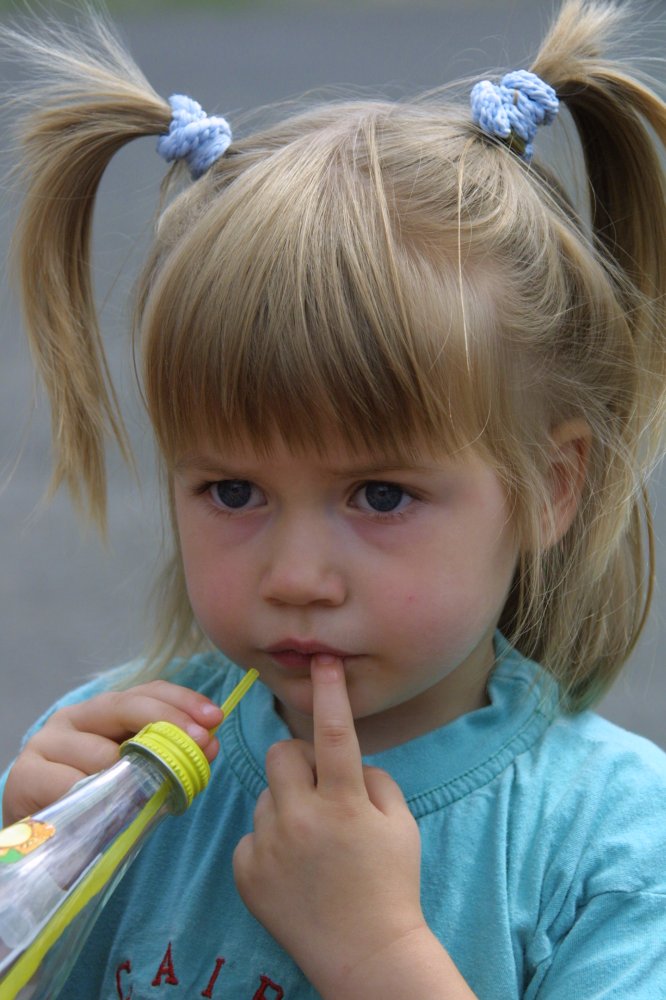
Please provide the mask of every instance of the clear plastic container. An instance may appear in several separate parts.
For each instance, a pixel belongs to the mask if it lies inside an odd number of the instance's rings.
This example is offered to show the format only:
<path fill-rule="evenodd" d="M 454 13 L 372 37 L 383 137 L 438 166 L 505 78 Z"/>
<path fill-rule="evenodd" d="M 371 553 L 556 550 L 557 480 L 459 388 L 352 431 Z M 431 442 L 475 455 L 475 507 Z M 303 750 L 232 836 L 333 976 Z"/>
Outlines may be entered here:
<path fill-rule="evenodd" d="M 202 751 L 186 732 L 168 722 L 152 723 L 121 747 L 121 759 L 112 767 L 79 783 L 64 797 L 33 816 L 0 831 L 0 1000 L 48 1000 L 57 996 L 102 907 L 151 832 L 166 815 L 182 813 L 206 786 L 210 776 L 209 764 Z M 225 719 L 256 678 L 257 671 L 249 671 L 222 707 Z"/>

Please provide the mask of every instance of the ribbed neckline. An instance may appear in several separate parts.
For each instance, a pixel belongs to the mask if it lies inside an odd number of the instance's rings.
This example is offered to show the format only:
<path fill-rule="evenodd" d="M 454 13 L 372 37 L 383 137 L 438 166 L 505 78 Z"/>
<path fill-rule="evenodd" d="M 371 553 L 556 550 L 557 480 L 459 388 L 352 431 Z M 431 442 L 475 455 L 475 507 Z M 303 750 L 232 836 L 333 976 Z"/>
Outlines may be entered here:
<path fill-rule="evenodd" d="M 489 782 L 506 768 L 516 756 L 534 744 L 556 713 L 557 695 L 555 684 L 537 665 L 523 657 L 497 632 L 495 639 L 496 664 L 488 682 L 489 704 L 402 745 L 364 758 L 367 763 L 387 770 L 399 784 L 413 814 L 419 817 L 443 807 L 471 793 Z M 267 750 L 276 741 L 291 738 L 287 726 L 275 711 L 272 693 L 257 683 L 220 731 L 223 754 L 241 783 L 254 798 L 266 784 L 264 765 Z"/>

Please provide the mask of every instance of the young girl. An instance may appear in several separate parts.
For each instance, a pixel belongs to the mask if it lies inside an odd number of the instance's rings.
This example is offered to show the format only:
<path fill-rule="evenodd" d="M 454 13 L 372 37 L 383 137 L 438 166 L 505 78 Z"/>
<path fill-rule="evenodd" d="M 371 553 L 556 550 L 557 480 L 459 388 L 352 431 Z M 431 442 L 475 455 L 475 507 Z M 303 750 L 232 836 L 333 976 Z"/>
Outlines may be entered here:
<path fill-rule="evenodd" d="M 631 11 L 600 2 L 567 0 L 531 67 L 472 87 L 471 106 L 434 96 L 412 103 L 354 102 L 323 105 L 241 138 L 187 97 L 159 98 L 109 33 L 15 38 L 44 73 L 24 124 L 26 196 L 18 231 L 26 325 L 53 407 L 55 475 L 101 525 L 105 513 L 104 446 L 107 436 L 127 445 L 97 328 L 87 259 L 96 186 L 113 153 L 136 136 L 158 136 L 158 149 L 173 165 L 151 253 L 138 286 L 136 320 L 145 398 L 162 458 L 176 541 L 155 646 L 149 660 L 110 673 L 67 696 L 36 725 L 5 781 L 4 823 L 35 811 L 116 758 L 120 741 L 161 717 L 187 728 L 214 761 L 211 785 L 184 817 L 161 826 L 107 905 L 62 993 L 76 997 L 341 998 L 541 998 L 666 998 L 666 759 L 662 751 L 587 711 L 607 690 L 637 642 L 649 605 L 653 566 L 646 477 L 660 454 L 665 391 L 666 209 L 657 141 L 666 140 L 666 107 L 649 88 L 600 53 Z M 580 137 L 590 196 L 577 215 L 559 178 L 531 157 L 539 131 L 567 111 Z M 262 678 L 214 740 L 221 699 L 251 665 Z"/>

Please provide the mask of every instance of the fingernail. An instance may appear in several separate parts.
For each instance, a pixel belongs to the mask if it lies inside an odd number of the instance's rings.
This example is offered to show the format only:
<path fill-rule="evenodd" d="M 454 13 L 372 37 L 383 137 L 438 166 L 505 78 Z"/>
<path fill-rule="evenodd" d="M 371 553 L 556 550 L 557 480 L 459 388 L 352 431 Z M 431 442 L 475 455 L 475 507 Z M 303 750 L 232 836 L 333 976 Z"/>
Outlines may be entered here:
<path fill-rule="evenodd" d="M 330 653 L 318 653 L 313 657 L 319 666 L 336 667 L 340 662 L 340 658 Z"/>
<path fill-rule="evenodd" d="M 191 723 L 186 726 L 187 733 L 198 743 L 207 741 L 209 735 L 208 730 L 194 723 Z"/>
<path fill-rule="evenodd" d="M 343 669 L 343 664 L 339 658 L 330 654 L 319 654 L 316 658 L 316 665 L 315 669 L 319 680 L 338 683 Z"/>
<path fill-rule="evenodd" d="M 222 714 L 220 708 L 212 704 L 205 704 L 201 706 L 200 713 L 206 720 L 210 720 L 212 722 L 218 722 Z"/>

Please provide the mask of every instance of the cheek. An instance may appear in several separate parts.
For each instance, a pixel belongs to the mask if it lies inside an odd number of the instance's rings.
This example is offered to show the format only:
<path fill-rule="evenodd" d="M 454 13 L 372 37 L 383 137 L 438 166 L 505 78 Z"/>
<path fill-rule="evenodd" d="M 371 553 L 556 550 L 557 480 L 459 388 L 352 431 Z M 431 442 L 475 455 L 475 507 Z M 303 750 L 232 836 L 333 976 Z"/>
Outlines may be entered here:
<path fill-rule="evenodd" d="M 239 615 L 247 600 L 246 590 L 243 585 L 241 570 L 223 549 L 213 547 L 185 534 L 181 539 L 181 555 L 188 596 L 194 615 L 203 631 L 218 645 L 219 638 L 228 632 L 232 623 L 239 620 Z"/>
<path fill-rule="evenodd" d="M 464 592 L 456 582 L 452 582 L 445 572 L 438 574 L 420 574 L 416 571 L 410 580 L 404 579 L 396 583 L 388 584 L 371 598 L 366 597 L 365 607 L 383 635 L 388 636 L 391 645 L 405 647 L 417 645 L 422 648 L 437 648 L 442 642 L 442 634 L 449 636 L 459 628 L 465 609 Z"/>
<path fill-rule="evenodd" d="M 242 648 L 247 629 L 248 615 L 248 601 L 244 592 L 237 586 L 230 587 L 227 582 L 222 582 L 216 577 L 206 578 L 202 576 L 186 579 L 190 604 L 195 619 L 202 631 L 213 644 L 236 662 L 242 662 Z"/>
<path fill-rule="evenodd" d="M 468 535 L 464 546 L 458 545 L 453 538 L 450 544 L 435 546 L 424 552 L 382 589 L 373 599 L 374 611 L 396 643 L 411 642 L 433 650 L 440 644 L 467 646 L 470 633 L 486 630 L 499 616 L 504 605 L 512 579 L 517 558 L 516 546 L 510 537 L 492 537 L 477 531 L 476 536 Z"/>

